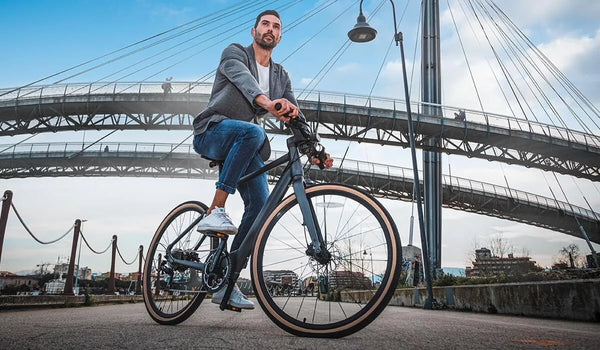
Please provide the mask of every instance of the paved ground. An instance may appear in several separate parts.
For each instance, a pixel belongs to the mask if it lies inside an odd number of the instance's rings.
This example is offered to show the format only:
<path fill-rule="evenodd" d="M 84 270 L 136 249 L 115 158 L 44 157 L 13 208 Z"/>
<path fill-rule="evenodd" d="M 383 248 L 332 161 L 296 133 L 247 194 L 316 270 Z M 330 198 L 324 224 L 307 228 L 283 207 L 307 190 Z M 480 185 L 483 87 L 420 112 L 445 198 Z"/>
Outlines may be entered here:
<path fill-rule="evenodd" d="M 428 311 L 420 309 L 389 306 L 378 319 L 362 331 L 342 339 L 311 339 L 295 337 L 279 329 L 266 316 L 260 308 L 240 313 L 220 312 L 215 304 L 204 303 L 192 317 L 178 326 L 161 326 L 153 322 L 146 313 L 143 303 L 60 309 L 0 312 L 0 349 L 73 349 L 77 348 L 112 349 L 328 349 L 369 349 L 373 350 L 392 349 L 521 349 L 553 348 L 564 349 L 598 349 L 600 342 L 600 323 L 589 323 L 446 311 Z"/>

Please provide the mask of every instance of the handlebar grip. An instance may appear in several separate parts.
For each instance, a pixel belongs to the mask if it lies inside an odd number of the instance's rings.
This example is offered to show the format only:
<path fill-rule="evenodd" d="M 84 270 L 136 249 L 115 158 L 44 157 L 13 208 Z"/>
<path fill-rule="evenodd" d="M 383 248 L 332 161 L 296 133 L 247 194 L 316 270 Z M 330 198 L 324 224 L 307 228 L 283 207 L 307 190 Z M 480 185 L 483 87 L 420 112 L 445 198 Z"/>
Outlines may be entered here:
<path fill-rule="evenodd" d="M 277 102 L 274 107 L 276 111 L 277 110 L 280 110 L 282 106 L 281 103 Z"/>

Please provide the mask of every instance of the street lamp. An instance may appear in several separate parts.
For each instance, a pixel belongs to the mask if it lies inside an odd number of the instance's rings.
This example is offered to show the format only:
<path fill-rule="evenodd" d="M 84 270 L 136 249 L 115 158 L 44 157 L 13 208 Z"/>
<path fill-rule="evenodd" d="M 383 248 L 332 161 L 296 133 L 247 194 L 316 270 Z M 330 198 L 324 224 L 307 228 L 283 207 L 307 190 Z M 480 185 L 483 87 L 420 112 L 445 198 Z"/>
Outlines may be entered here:
<path fill-rule="evenodd" d="M 394 25 L 394 38 L 397 46 L 400 46 L 404 87 L 407 112 L 409 141 L 410 145 L 413 169 L 415 195 L 417 202 L 417 208 L 420 227 L 421 240 L 425 266 L 425 277 L 427 289 L 427 298 L 424 304 L 424 309 L 432 309 L 434 302 L 431 281 L 429 254 L 427 246 L 427 239 L 424 229 L 423 210 L 421 200 L 417 162 L 416 157 L 415 142 L 408 84 L 403 43 L 403 37 L 401 32 L 398 32 L 397 27 L 394 2 L 390 0 L 392 5 Z M 362 4 L 364 0 L 360 1 L 360 13 L 357 19 L 357 24 L 348 33 L 349 39 L 354 42 L 367 42 L 373 40 L 377 34 L 376 30 L 368 25 L 362 11 Z"/>
<path fill-rule="evenodd" d="M 78 275 L 80 268 L 79 264 L 80 264 L 81 245 L 83 239 L 81 238 L 79 242 L 79 249 L 77 263 L 77 269 L 75 273 L 75 278 L 74 289 L 76 289 L 78 294 L 79 294 L 78 285 Z M 83 229 L 82 231 L 84 221 L 85 222 L 87 222 L 87 219 L 83 219 L 82 221 L 81 219 L 80 231 L 82 235 L 83 231 Z"/>

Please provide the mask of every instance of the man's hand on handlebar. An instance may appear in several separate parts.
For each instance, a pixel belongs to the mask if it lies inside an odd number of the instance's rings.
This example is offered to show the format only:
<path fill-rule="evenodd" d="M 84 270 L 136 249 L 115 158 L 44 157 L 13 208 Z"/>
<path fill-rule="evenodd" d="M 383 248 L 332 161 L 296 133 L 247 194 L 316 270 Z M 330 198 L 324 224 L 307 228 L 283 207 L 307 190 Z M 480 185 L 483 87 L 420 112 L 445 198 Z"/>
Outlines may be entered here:
<path fill-rule="evenodd" d="M 289 123 L 290 118 L 298 118 L 298 108 L 285 98 L 281 98 L 272 101 L 266 109 L 273 115 L 285 123 Z"/>
<path fill-rule="evenodd" d="M 320 166 L 320 168 L 324 168 L 328 169 L 332 167 L 333 165 L 333 160 L 328 153 L 325 153 L 325 158 L 323 161 L 323 167 Z M 321 164 L 321 160 L 317 157 L 313 157 L 312 159 L 311 157 L 311 164 L 316 165 L 317 165 Z"/>

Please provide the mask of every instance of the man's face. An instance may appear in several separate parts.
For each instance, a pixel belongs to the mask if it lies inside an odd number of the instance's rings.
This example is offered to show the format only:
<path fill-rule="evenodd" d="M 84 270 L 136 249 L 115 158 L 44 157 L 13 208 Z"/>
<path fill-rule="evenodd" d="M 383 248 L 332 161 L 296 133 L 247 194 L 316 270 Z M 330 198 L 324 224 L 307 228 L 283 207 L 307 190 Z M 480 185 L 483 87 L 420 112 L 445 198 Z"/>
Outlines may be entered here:
<path fill-rule="evenodd" d="M 257 24 L 256 28 L 252 28 L 252 32 L 251 32 L 255 42 L 262 48 L 266 50 L 272 50 L 278 43 L 281 39 L 281 24 L 280 19 L 273 15 L 263 15 Z"/>

